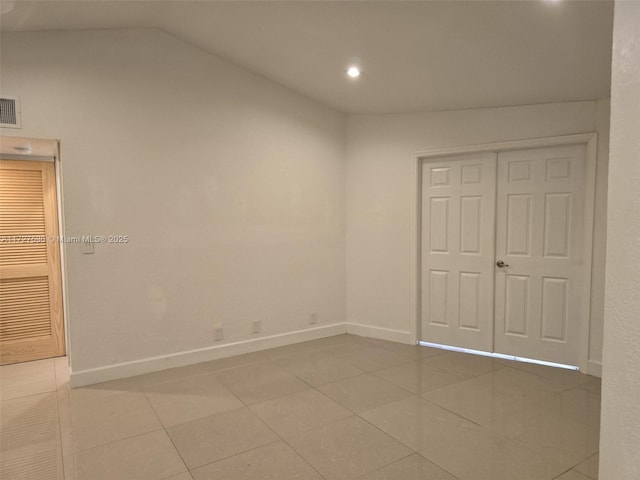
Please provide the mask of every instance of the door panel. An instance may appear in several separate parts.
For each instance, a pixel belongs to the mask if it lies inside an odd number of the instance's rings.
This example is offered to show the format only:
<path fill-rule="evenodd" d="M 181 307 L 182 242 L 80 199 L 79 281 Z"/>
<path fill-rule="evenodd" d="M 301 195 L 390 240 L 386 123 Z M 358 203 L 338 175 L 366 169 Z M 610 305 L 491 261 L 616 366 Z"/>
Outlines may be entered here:
<path fill-rule="evenodd" d="M 495 352 L 574 365 L 578 365 L 581 317 L 582 312 L 579 294 L 583 271 L 584 196 L 586 149 L 583 145 L 504 152 L 498 153 L 496 225 L 496 259 L 510 266 L 496 269 L 495 302 L 496 319 Z"/>
<path fill-rule="evenodd" d="M 0 165 L 0 364 L 5 364 L 64 355 L 64 339 L 62 317 L 60 259 L 57 238 L 57 211 L 54 164 L 45 162 L 1 160 Z"/>
<path fill-rule="evenodd" d="M 482 350 L 491 350 L 493 345 L 493 307 L 495 184 L 496 153 L 480 153 L 423 163 L 422 244 L 422 341 L 453 345 Z"/>
<path fill-rule="evenodd" d="M 506 195 L 507 208 L 506 229 L 506 251 L 509 255 L 516 256 L 529 256 L 531 253 L 531 229 L 532 219 L 531 214 L 532 196 L 528 194 L 523 195 Z"/>
<path fill-rule="evenodd" d="M 527 336 L 530 315 L 528 297 L 529 299 L 529 277 L 524 275 L 508 275 L 505 279 L 505 333 L 511 335 Z"/>

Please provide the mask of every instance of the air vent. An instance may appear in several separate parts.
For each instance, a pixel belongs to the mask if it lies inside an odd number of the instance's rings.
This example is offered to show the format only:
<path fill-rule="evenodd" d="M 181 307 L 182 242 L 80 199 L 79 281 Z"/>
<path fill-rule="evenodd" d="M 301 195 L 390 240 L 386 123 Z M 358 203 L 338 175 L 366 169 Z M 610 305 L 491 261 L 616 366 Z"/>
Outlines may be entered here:
<path fill-rule="evenodd" d="M 20 103 L 18 97 L 4 97 L 0 99 L 0 127 L 15 128 L 21 128 L 21 120 Z"/>

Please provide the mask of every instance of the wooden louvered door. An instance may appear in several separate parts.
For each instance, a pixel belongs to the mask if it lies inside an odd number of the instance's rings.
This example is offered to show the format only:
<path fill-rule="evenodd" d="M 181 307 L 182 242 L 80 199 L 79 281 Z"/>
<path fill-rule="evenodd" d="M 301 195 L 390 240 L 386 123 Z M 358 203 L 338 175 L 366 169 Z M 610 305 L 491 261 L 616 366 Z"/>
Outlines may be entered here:
<path fill-rule="evenodd" d="M 55 172 L 54 163 L 36 161 L 0 160 L 0 365 L 64 355 L 64 347 L 60 255 L 59 250 Z"/>

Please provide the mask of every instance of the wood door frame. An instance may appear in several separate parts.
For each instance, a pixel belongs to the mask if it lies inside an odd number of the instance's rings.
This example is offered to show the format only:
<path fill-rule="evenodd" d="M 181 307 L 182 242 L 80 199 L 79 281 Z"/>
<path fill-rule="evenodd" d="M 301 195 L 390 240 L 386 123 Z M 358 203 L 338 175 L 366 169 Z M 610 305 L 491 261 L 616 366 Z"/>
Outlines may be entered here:
<path fill-rule="evenodd" d="M 12 153 L 4 149 L 0 152 L 0 160 L 22 161 L 27 162 L 31 161 L 50 162 L 54 165 L 54 177 L 56 204 L 57 225 L 58 237 L 62 239 L 65 235 L 64 220 L 62 170 L 60 160 L 60 140 L 20 137 L 21 140 L 38 142 L 38 155 Z M 60 288 L 62 324 L 62 343 L 63 355 L 67 357 L 67 365 L 69 365 L 70 353 L 69 328 L 68 291 L 66 269 L 66 251 L 64 242 L 58 242 L 56 249 L 59 258 Z M 14 137 L 2 135 L 2 140 L 13 140 Z"/>
<path fill-rule="evenodd" d="M 71 353 L 70 348 L 69 307 L 68 296 L 67 265 L 66 260 L 67 254 L 65 242 L 59 242 L 60 267 L 61 281 L 62 302 L 65 356 L 67 357 L 67 368 L 70 368 Z M 66 238 L 65 228 L 63 183 L 60 140 L 56 140 L 54 160 L 56 184 L 58 219 L 58 231 L 61 238 Z"/>
<path fill-rule="evenodd" d="M 581 287 L 582 309 L 583 314 L 580 326 L 579 347 L 580 352 L 578 366 L 582 372 L 588 373 L 591 312 L 591 289 L 595 199 L 596 164 L 597 158 L 597 132 L 568 135 L 525 139 L 492 143 L 449 147 L 417 151 L 413 158 L 413 168 L 412 191 L 413 201 L 411 247 L 411 276 L 413 288 L 411 290 L 411 303 L 414 309 L 414 317 L 411 328 L 411 342 L 417 344 L 421 337 L 421 322 L 422 254 L 421 250 L 422 234 L 422 164 L 431 159 L 451 157 L 459 155 L 486 152 L 499 152 L 577 144 L 586 145 L 585 186 L 584 236 L 583 257 L 585 273 Z"/>

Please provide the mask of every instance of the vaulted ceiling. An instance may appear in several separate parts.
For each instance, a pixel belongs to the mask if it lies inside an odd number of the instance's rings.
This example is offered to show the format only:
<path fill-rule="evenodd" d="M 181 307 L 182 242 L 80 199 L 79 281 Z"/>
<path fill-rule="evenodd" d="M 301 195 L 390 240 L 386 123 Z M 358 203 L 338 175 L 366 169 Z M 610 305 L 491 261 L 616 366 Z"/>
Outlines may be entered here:
<path fill-rule="evenodd" d="M 258 2 L 236 1 L 48 1 L 2 0 L 1 32 L 15 31 L 136 27 L 158 27 L 179 38 L 344 112 L 355 113 L 392 113 L 597 99 L 609 97 L 613 3 L 609 1 L 564 1 L 540 0 L 518 1 L 320 1 Z M 346 77 L 345 69 L 353 60 L 361 64 L 362 76 L 355 81 Z"/>

